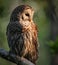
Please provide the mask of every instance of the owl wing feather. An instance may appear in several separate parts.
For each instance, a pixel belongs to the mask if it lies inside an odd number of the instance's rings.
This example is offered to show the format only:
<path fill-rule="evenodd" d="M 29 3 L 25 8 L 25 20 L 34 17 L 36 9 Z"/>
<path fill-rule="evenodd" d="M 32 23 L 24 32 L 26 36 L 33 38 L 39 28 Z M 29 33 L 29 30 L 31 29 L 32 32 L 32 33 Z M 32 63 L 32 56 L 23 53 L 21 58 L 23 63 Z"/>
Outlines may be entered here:
<path fill-rule="evenodd" d="M 13 23 L 9 23 L 7 27 L 7 33 L 6 31 L 8 42 L 10 49 L 11 52 L 17 54 L 21 55 L 20 54 L 23 46 L 23 39 L 22 30 L 22 26 L 17 22 L 11 22 Z"/>

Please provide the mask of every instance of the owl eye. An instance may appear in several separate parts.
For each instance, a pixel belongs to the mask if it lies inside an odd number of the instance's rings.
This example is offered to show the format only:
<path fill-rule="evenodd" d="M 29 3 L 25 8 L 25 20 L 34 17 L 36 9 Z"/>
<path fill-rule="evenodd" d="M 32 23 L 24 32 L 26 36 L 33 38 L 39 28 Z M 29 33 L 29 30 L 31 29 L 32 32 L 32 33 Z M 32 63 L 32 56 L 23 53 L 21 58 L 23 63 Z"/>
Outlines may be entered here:
<path fill-rule="evenodd" d="M 29 16 L 29 14 L 27 13 L 24 15 Z"/>

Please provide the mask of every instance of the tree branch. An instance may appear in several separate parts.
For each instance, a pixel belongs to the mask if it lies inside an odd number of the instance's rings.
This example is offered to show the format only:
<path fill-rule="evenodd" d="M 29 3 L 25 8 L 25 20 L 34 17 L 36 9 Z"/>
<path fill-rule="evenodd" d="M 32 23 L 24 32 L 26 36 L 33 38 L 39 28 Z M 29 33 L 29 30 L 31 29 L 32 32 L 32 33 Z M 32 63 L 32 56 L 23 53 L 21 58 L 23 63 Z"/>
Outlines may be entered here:
<path fill-rule="evenodd" d="M 9 61 L 17 64 L 18 65 L 36 65 L 34 64 L 28 60 L 24 58 L 14 55 L 16 54 L 10 53 L 9 55 L 9 52 L 4 50 L 5 49 L 1 49 L 0 47 L 0 57 L 1 57 Z"/>

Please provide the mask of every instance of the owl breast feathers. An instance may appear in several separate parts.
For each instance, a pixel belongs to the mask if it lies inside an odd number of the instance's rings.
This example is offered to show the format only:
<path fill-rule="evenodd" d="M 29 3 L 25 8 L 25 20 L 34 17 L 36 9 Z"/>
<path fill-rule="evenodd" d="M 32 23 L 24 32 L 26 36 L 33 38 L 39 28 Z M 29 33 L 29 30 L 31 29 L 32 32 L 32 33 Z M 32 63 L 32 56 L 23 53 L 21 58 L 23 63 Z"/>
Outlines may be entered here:
<path fill-rule="evenodd" d="M 36 63 L 36 61 L 38 57 L 38 49 L 37 36 L 37 27 L 33 21 L 32 19 L 33 17 L 33 11 L 32 7 L 31 7 L 28 5 L 22 5 L 17 7 L 16 7 L 12 13 L 10 19 L 10 21 L 7 27 L 7 38 L 10 50 L 10 52 L 11 52 L 17 55 L 25 58 L 29 60 L 34 63 Z"/>

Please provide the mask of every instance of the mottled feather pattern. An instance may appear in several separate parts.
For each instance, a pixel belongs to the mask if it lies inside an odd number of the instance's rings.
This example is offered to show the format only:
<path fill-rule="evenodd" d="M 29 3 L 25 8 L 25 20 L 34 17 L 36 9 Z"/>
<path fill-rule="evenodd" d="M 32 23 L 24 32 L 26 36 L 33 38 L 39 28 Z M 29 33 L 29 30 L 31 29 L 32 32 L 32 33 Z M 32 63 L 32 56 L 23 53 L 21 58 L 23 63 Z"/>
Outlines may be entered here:
<path fill-rule="evenodd" d="M 38 58 L 38 38 L 37 40 L 38 36 L 37 38 L 38 33 L 36 24 L 34 23 L 32 19 L 33 17 L 33 11 L 32 7 L 31 7 L 27 5 L 23 5 L 16 7 L 12 13 L 10 19 L 10 21 L 7 27 L 7 33 L 6 31 L 8 43 L 9 44 L 10 52 L 16 54 L 18 56 L 24 57 L 30 61 L 34 63 L 36 63 L 36 61 Z M 27 12 L 28 15 L 26 15 Z"/>

